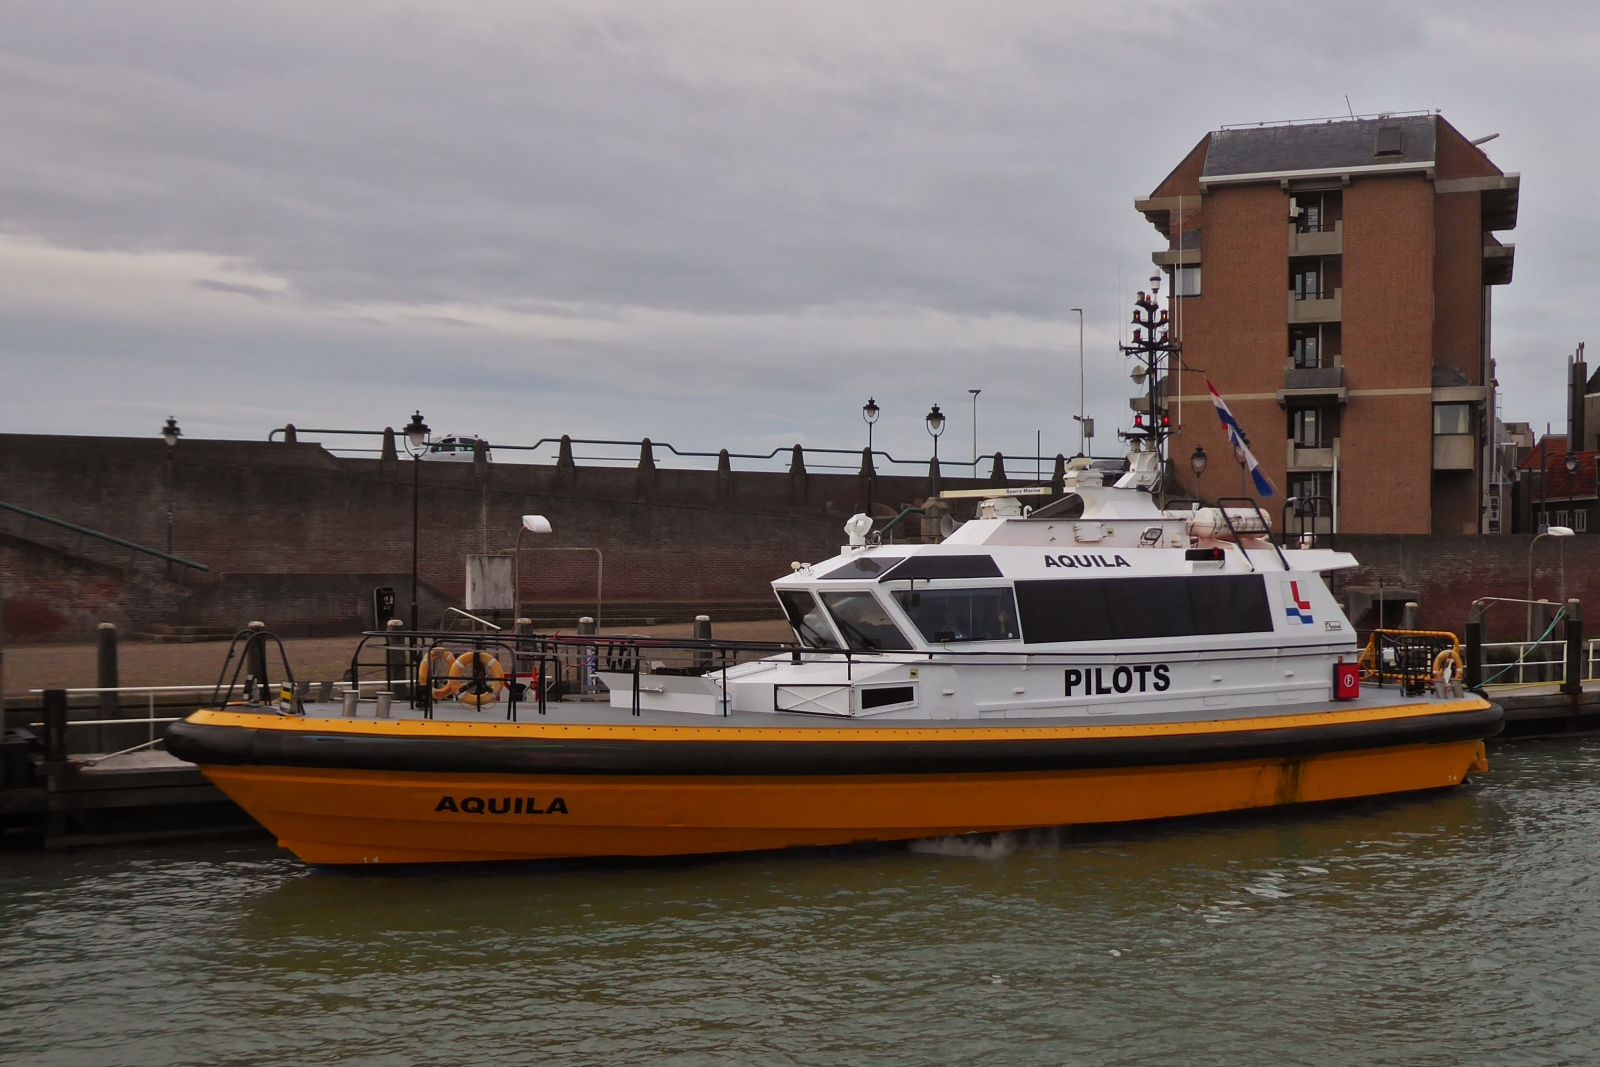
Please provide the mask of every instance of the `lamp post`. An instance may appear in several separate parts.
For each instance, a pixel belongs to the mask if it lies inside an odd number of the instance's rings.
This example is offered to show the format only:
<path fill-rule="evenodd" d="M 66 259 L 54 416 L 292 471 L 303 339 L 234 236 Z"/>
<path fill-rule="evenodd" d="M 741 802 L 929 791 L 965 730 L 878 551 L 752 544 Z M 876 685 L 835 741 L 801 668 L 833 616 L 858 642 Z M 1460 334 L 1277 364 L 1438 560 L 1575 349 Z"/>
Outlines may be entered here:
<path fill-rule="evenodd" d="M 1577 454 L 1571 450 L 1570 443 L 1564 459 L 1563 464 L 1567 473 L 1567 486 L 1569 522 L 1575 521 L 1572 516 L 1573 509 L 1575 476 L 1579 463 Z"/>
<path fill-rule="evenodd" d="M 982 389 L 968 389 L 972 397 L 972 431 L 973 477 L 977 478 L 977 463 L 978 459 L 977 444 L 977 401 Z"/>
<path fill-rule="evenodd" d="M 169 557 L 173 552 L 173 501 L 172 466 L 176 444 L 182 433 L 174 417 L 169 416 L 160 432 L 167 447 L 165 469 L 166 511 L 166 550 Z M 171 564 L 169 560 L 166 565 L 170 572 Z"/>
<path fill-rule="evenodd" d="M 1080 379 L 1079 383 L 1080 401 L 1077 419 L 1080 426 L 1080 455 L 1087 455 L 1084 431 L 1085 399 L 1084 344 L 1084 329 L 1083 308 L 1073 308 L 1069 311 L 1077 313 L 1079 319 Z"/>
<path fill-rule="evenodd" d="M 1201 479 L 1208 462 L 1208 457 L 1202 446 L 1197 445 L 1190 458 L 1191 467 L 1196 477 L 1196 496 L 1203 504 L 1203 499 L 1201 491 Z"/>
<path fill-rule="evenodd" d="M 868 462 L 875 470 L 875 464 L 871 457 L 873 453 L 872 439 L 874 426 L 879 417 L 881 409 L 876 404 L 874 398 L 869 396 L 869 401 L 862 408 L 863 418 L 867 425 L 869 433 L 868 456 Z M 867 513 L 871 515 L 872 505 L 872 480 L 869 476 L 867 481 L 866 498 Z"/>
<path fill-rule="evenodd" d="M 1527 626 L 1525 640 L 1531 642 L 1533 591 L 1533 557 L 1534 549 L 1540 539 L 1546 537 L 1560 539 L 1574 536 L 1574 532 L 1571 528 L 1562 526 L 1547 526 L 1545 530 L 1535 535 L 1530 544 L 1527 568 Z M 1562 595 L 1564 599 L 1564 567 L 1563 565 L 1562 582 Z"/>
<path fill-rule="evenodd" d="M 938 441 L 946 426 L 946 418 L 937 404 L 933 404 L 931 410 L 925 417 L 925 423 L 927 431 L 933 437 L 934 461 L 938 461 Z"/>
<path fill-rule="evenodd" d="M 541 515 L 523 515 L 517 533 L 514 550 L 514 620 L 521 618 L 520 547 L 523 534 L 527 532 L 538 534 L 552 534 L 552 527 L 548 519 Z"/>
<path fill-rule="evenodd" d="M 881 409 L 875 402 L 875 398 L 869 397 L 869 401 L 862 408 L 863 418 L 869 429 L 869 453 L 872 448 L 872 440 L 873 428 L 880 415 Z"/>
<path fill-rule="evenodd" d="M 413 459 L 413 533 L 411 579 L 410 628 L 414 633 L 419 626 L 418 580 L 419 506 L 420 462 L 426 451 L 430 429 L 425 423 L 418 409 L 404 429 L 406 449 Z"/>

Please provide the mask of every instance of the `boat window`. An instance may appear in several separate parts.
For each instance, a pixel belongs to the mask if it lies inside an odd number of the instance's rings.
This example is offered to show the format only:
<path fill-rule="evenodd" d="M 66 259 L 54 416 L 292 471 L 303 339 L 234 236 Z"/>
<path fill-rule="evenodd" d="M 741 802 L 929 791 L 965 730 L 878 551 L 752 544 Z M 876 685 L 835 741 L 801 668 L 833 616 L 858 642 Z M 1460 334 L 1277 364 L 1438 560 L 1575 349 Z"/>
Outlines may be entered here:
<path fill-rule="evenodd" d="M 784 589 L 777 594 L 790 624 L 801 644 L 814 648 L 838 648 L 838 644 L 828 624 L 825 614 L 810 592 Z"/>
<path fill-rule="evenodd" d="M 883 575 L 878 581 L 892 581 L 916 579 L 1000 578 L 1002 574 L 990 555 L 963 554 L 959 555 L 917 555 L 909 558 Z"/>
<path fill-rule="evenodd" d="M 896 590 L 893 596 L 928 643 L 1015 640 L 1019 638 L 1016 604 L 1010 588 Z"/>
<path fill-rule="evenodd" d="M 911 645 L 888 615 L 883 605 L 870 592 L 822 593 L 821 597 L 851 649 L 863 651 L 894 651 L 911 650 Z"/>
<path fill-rule="evenodd" d="M 1157 638 L 1263 632 L 1274 630 L 1263 577 L 1259 575 L 1218 575 L 1186 577 L 1142 577 L 1016 582 L 1016 593 L 1026 642 L 1035 643 Z"/>
<path fill-rule="evenodd" d="M 903 560 L 903 556 L 884 557 L 878 556 L 862 556 L 819 577 L 824 580 L 852 579 L 865 580 L 875 578 Z"/>

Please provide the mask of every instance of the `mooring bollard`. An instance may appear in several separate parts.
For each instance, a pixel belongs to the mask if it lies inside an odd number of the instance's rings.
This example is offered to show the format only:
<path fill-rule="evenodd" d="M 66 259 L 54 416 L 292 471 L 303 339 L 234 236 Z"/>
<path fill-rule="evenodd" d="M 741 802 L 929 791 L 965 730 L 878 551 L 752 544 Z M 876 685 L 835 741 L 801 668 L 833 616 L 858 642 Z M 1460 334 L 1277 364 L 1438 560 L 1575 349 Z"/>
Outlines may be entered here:
<path fill-rule="evenodd" d="M 1564 681 L 1560 691 L 1570 695 L 1581 695 L 1583 691 L 1582 683 L 1583 675 L 1583 650 L 1581 604 L 1579 600 L 1574 598 L 1566 601 L 1565 636 L 1565 664 Z"/>
<path fill-rule="evenodd" d="M 694 620 L 693 635 L 695 640 L 711 641 L 712 637 L 712 630 L 711 619 L 709 615 L 697 615 Z M 696 650 L 694 658 L 696 667 L 703 672 L 708 669 L 712 661 L 712 653 L 710 649 Z"/>
<path fill-rule="evenodd" d="M 1480 691 L 1483 683 L 1483 641 L 1485 624 L 1483 618 L 1470 618 L 1466 624 L 1465 661 L 1463 665 L 1464 683 L 1466 690 Z"/>
<path fill-rule="evenodd" d="M 355 688 L 345 689 L 342 695 L 344 717 L 356 717 L 358 712 L 359 690 Z"/>
<path fill-rule="evenodd" d="M 100 718 L 107 719 L 119 717 L 120 709 L 120 694 L 115 691 L 119 683 L 117 629 L 114 623 L 106 622 L 98 625 L 97 686 L 103 690 L 99 695 Z"/>
<path fill-rule="evenodd" d="M 380 719 L 388 719 L 390 715 L 393 693 L 384 689 L 376 694 L 376 717 Z"/>
<path fill-rule="evenodd" d="M 42 699 L 45 740 L 45 760 L 49 763 L 63 763 L 67 758 L 66 733 L 67 725 L 67 694 L 65 689 L 52 689 L 44 691 Z"/>
<path fill-rule="evenodd" d="M 322 681 L 319 686 L 318 703 L 327 703 L 331 700 L 334 686 L 334 683 L 327 681 Z"/>
<path fill-rule="evenodd" d="M 407 657 L 408 649 L 405 642 L 396 638 L 394 634 L 404 628 L 404 622 L 400 619 L 389 619 L 386 625 L 388 635 L 385 639 L 386 648 L 385 659 L 385 679 L 388 689 L 392 692 L 398 689 L 400 680 L 407 679 Z"/>
<path fill-rule="evenodd" d="M 267 661 L 267 653 L 264 636 L 265 624 L 259 621 L 253 621 L 247 626 L 253 633 L 247 640 L 245 652 L 247 675 L 253 677 L 262 690 L 261 700 L 264 704 L 270 702 L 266 693 L 268 686 Z"/>

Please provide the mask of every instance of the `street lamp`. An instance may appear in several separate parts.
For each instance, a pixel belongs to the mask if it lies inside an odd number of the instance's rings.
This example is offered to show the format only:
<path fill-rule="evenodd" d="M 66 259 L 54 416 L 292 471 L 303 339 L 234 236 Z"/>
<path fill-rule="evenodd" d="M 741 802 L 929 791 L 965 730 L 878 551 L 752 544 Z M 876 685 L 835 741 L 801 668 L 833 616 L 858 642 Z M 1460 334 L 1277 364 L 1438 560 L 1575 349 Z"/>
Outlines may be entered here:
<path fill-rule="evenodd" d="M 411 574 L 410 629 L 414 632 L 419 629 L 418 582 L 419 504 L 420 462 L 426 451 L 429 430 L 418 409 L 404 429 L 406 448 L 413 459 L 413 543 Z"/>
<path fill-rule="evenodd" d="M 522 516 L 515 543 L 514 554 L 514 620 L 521 618 L 520 603 L 520 548 L 522 536 L 525 532 L 539 534 L 552 534 L 552 527 L 548 519 L 541 515 L 531 514 Z"/>
<path fill-rule="evenodd" d="M 1201 499 L 1201 479 L 1208 462 L 1208 457 L 1202 446 L 1197 445 L 1190 458 L 1191 467 L 1196 477 L 1196 497 Z"/>
<path fill-rule="evenodd" d="M 174 417 L 169 416 L 160 432 L 167 447 L 165 470 L 166 510 L 166 549 L 168 556 L 173 554 L 173 505 L 172 466 L 176 444 L 182 432 Z M 169 560 L 166 565 L 170 572 L 171 564 Z"/>
<path fill-rule="evenodd" d="M 1533 557 L 1534 549 L 1540 539 L 1546 537 L 1560 539 L 1575 536 L 1574 529 L 1562 526 L 1548 526 L 1545 530 L 1535 535 L 1530 544 L 1527 568 L 1527 631 L 1525 640 L 1531 641 L 1533 594 Z M 1564 599 L 1564 553 L 1563 556 L 1562 579 L 1562 594 Z"/>
<path fill-rule="evenodd" d="M 1579 464 L 1578 455 L 1569 448 L 1564 458 L 1564 466 L 1567 473 L 1568 509 L 1570 520 L 1573 509 L 1575 475 Z"/>
<path fill-rule="evenodd" d="M 937 404 L 933 404 L 931 410 L 925 417 L 925 423 L 927 431 L 933 438 L 934 448 L 934 461 L 938 460 L 938 440 L 946 428 L 946 418 Z"/>
<path fill-rule="evenodd" d="M 873 398 L 869 396 L 869 401 L 862 408 L 863 418 L 869 429 L 869 442 L 867 451 L 866 464 L 863 473 L 869 470 L 875 470 L 875 465 L 872 458 L 873 452 L 872 439 L 874 423 L 878 420 L 881 410 Z M 868 477 L 866 489 L 866 510 L 869 515 L 872 509 L 872 478 Z"/>

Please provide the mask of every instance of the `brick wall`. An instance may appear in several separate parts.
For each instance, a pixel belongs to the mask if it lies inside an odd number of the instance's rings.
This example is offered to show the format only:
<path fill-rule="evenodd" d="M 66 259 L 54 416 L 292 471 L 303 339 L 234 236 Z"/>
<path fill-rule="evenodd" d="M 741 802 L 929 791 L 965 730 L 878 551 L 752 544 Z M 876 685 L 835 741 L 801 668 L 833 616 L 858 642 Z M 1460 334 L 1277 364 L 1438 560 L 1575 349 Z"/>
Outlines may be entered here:
<path fill-rule="evenodd" d="M 230 629 L 257 617 L 290 634 L 357 629 L 366 623 L 371 585 L 394 585 L 403 615 L 409 602 L 413 462 L 336 458 L 314 444 L 183 440 L 170 456 L 160 440 L 0 435 L 0 499 L 151 547 L 165 548 L 170 479 L 174 554 L 209 565 L 210 574 L 187 573 L 180 589 L 148 584 L 147 566 L 106 563 L 73 570 L 75 538 L 33 522 L 27 537 L 62 546 L 66 553 L 14 546 L 5 555 L 6 632 L 9 640 L 49 639 L 88 632 L 97 621 L 115 621 L 128 630 L 159 622 Z M 524 535 L 524 549 L 597 546 L 604 554 L 604 599 L 623 614 L 675 617 L 714 607 L 726 612 L 773 611 L 769 582 L 787 571 L 791 561 L 827 558 L 844 542 L 843 521 L 864 506 L 866 483 L 859 475 L 766 473 L 426 462 L 419 467 L 420 561 L 424 621 L 463 599 L 466 555 L 511 551 L 522 513 L 543 513 L 553 522 L 554 535 Z M 596 564 L 589 553 L 526 552 L 523 595 L 540 618 L 593 612 Z M 927 478 L 881 476 L 871 492 L 880 516 L 930 494 Z M 0 529 L 19 530 L 17 519 L 0 516 Z M 950 489 L 978 484 L 964 479 L 946 479 Z M 99 560 L 90 540 L 81 551 Z"/>
<path fill-rule="evenodd" d="M 1495 537 L 1469 536 L 1340 535 L 1336 548 L 1354 554 L 1360 566 L 1330 575 L 1330 586 L 1348 612 L 1355 592 L 1357 606 L 1382 588 L 1419 592 L 1423 627 L 1450 630 L 1461 636 L 1473 600 L 1483 597 L 1526 598 L 1531 535 L 1508 535 Z M 1576 537 L 1567 539 L 1543 539 L 1533 549 L 1533 599 L 1559 600 L 1564 595 L 1582 600 L 1591 631 L 1600 629 L 1600 537 Z M 1502 605 L 1492 608 L 1487 616 L 1491 640 L 1516 640 L 1522 635 L 1525 613 L 1520 605 Z"/>

